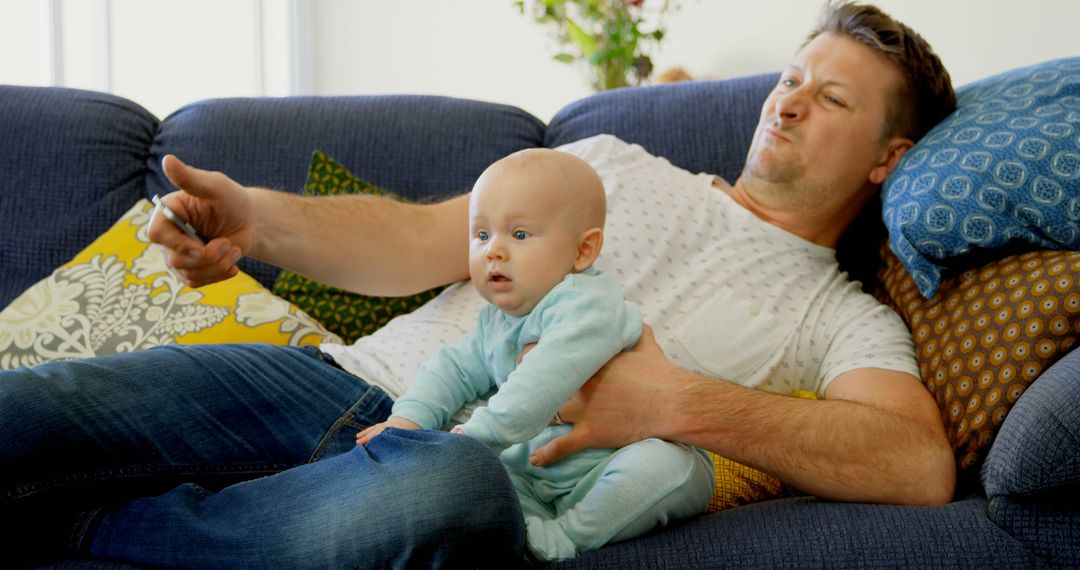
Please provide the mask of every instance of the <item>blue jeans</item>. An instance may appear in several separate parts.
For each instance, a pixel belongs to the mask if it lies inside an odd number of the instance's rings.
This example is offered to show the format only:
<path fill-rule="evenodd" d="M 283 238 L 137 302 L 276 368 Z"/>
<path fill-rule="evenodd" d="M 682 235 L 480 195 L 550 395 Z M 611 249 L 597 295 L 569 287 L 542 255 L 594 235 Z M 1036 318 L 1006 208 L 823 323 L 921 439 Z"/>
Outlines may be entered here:
<path fill-rule="evenodd" d="M 44 537 L 83 554 L 148 566 L 215 567 L 354 567 L 377 568 L 506 565 L 523 560 L 523 521 L 515 492 L 501 463 L 484 445 L 470 438 L 440 432 L 389 430 L 364 447 L 354 446 L 355 432 L 387 417 L 393 403 L 386 394 L 339 368 L 317 350 L 254 345 L 219 345 L 194 347 L 172 347 L 0 373 L 0 525 L 17 526 L 36 540 L 15 541 L 7 551 L 28 559 L 57 552 L 25 552 Z"/>

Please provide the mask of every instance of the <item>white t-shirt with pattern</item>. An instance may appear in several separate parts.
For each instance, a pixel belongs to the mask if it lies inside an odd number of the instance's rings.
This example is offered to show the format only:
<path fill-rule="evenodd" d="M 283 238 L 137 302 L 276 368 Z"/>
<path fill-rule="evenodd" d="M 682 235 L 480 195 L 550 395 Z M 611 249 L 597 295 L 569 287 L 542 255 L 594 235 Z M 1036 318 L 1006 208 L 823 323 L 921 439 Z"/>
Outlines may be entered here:
<path fill-rule="evenodd" d="M 839 270 L 833 250 L 812 243 L 757 218 L 713 184 L 713 175 L 690 173 L 613 136 L 600 134 L 559 148 L 588 160 L 603 180 L 609 205 L 603 250 L 594 267 L 618 280 L 627 299 L 636 303 L 668 358 L 680 368 L 780 394 L 804 389 L 822 396 L 831 381 L 845 372 L 861 368 L 880 368 L 918 375 L 911 336 L 898 315 L 869 296 Z M 321 347 L 347 370 L 384 390 L 397 399 L 425 361 L 446 344 L 457 340 L 470 331 L 484 302 L 468 281 L 454 285 L 413 313 L 396 318 L 375 333 L 347 346 L 326 344 Z"/>

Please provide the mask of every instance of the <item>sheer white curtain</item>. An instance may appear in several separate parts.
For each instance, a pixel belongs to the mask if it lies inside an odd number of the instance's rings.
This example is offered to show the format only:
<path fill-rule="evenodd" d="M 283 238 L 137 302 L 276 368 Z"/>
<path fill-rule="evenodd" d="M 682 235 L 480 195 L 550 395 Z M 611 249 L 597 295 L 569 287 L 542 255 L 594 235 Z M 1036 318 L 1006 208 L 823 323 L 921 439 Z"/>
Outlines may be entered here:
<path fill-rule="evenodd" d="M 162 118 L 189 101 L 213 97 L 279 95 L 311 92 L 309 37 L 306 14 L 311 5 L 307 0 L 5 0 L 0 3 L 0 83 L 27 85 L 54 85 L 111 92 L 132 99 Z"/>

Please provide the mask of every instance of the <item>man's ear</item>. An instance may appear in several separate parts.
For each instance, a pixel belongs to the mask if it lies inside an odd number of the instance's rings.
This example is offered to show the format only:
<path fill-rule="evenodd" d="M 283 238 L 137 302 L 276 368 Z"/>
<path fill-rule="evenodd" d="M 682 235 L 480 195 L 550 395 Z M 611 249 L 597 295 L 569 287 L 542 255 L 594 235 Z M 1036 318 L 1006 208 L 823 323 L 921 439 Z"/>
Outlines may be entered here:
<path fill-rule="evenodd" d="M 914 146 L 914 142 L 907 138 L 903 137 L 894 137 L 886 146 L 878 165 L 873 168 L 869 175 L 869 181 L 874 184 L 880 186 L 885 180 L 888 175 L 896 166 L 904 154 Z"/>
<path fill-rule="evenodd" d="M 579 272 L 583 271 L 592 265 L 599 255 L 603 242 L 603 230 L 599 228 L 592 228 L 585 232 L 580 239 L 573 267 L 575 272 Z"/>

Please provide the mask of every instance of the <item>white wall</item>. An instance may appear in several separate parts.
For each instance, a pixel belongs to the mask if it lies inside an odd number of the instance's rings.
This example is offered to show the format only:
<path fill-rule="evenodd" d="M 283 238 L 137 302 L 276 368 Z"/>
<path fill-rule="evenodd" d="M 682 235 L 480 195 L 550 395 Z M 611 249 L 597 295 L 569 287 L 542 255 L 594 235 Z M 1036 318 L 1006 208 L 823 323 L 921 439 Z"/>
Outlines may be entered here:
<path fill-rule="evenodd" d="M 323 34 L 315 40 L 314 53 L 318 64 L 315 83 L 320 92 L 340 94 L 414 92 L 460 96 L 515 104 L 546 120 L 567 103 L 588 94 L 584 81 L 573 67 L 550 61 L 556 47 L 545 30 L 517 12 L 509 0 L 324 0 L 315 4 L 314 21 Z M 958 85 L 1001 71 L 1053 58 L 1080 55 L 1080 0 L 989 1 L 985 0 L 877 0 L 877 5 L 922 33 L 935 47 Z M 822 3 L 814 0 L 681 0 L 682 10 L 671 18 L 663 48 L 654 58 L 658 70 L 680 65 L 696 77 L 722 78 L 782 69 L 816 20 Z"/>
<path fill-rule="evenodd" d="M 50 62 L 51 48 L 48 35 L 42 32 L 49 30 L 50 23 L 49 2 L 11 2 L 7 0 L 0 0 L 7 3 L 0 4 L 0 83 L 39 85 L 49 84 L 52 80 L 50 72 Z"/>
<path fill-rule="evenodd" d="M 111 9 L 112 23 L 112 91 L 138 102 L 151 101 L 158 112 L 177 108 L 195 98 L 237 96 L 257 93 L 260 76 L 254 68 L 256 45 L 254 35 L 257 30 L 251 10 L 251 1 L 189 0 L 171 2 L 139 0 L 113 0 Z M 187 71 L 193 69 L 199 70 L 193 78 Z M 192 13 L 201 15 L 196 21 L 191 18 Z"/>
<path fill-rule="evenodd" d="M 517 11 L 510 0 L 0 0 L 0 83 L 41 85 L 58 84 L 112 91 L 141 103 L 161 118 L 187 102 L 209 97 L 311 94 L 426 93 L 514 104 L 547 121 L 563 105 L 590 93 L 576 68 L 550 60 L 556 48 L 548 32 Z M 959 85 L 1004 70 L 1053 58 L 1080 55 L 1080 35 L 1074 30 L 1080 19 L 1080 0 L 878 0 L 878 5 L 921 32 L 934 45 Z M 774 71 L 784 66 L 813 24 L 821 6 L 820 0 L 680 0 L 683 9 L 670 20 L 667 40 L 654 59 L 658 70 L 680 65 L 697 77 L 718 78 Z M 57 28 L 49 8 L 60 6 L 62 72 L 55 78 L 50 30 Z"/>

